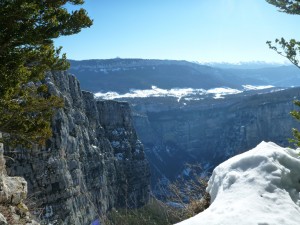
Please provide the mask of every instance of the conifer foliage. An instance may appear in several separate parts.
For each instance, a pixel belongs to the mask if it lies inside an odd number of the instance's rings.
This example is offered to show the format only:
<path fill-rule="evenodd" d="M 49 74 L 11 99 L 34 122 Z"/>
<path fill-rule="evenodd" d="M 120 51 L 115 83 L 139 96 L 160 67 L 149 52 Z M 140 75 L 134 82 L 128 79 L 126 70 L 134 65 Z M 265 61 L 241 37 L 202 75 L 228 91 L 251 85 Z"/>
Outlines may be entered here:
<path fill-rule="evenodd" d="M 299 68 L 300 68 L 299 64 L 300 46 L 300 42 L 294 39 L 288 40 L 283 39 L 285 38 L 279 38 L 281 39 L 276 39 L 274 45 L 271 41 L 267 41 L 267 43 L 271 49 L 275 50 L 277 53 L 285 57 L 292 63 Z M 300 13 L 300 0 L 265 0 L 269 3 L 279 8 L 279 11 L 284 12 L 290 14 L 294 14 L 299 15 Z"/>
<path fill-rule="evenodd" d="M 46 85 L 42 82 L 47 71 L 56 70 L 66 70 L 69 65 L 64 54 L 60 56 L 61 47 L 55 48 L 52 40 L 61 36 L 70 35 L 80 32 L 82 28 L 90 27 L 92 23 L 85 10 L 81 9 L 70 12 L 66 9 L 66 4 L 80 5 L 85 2 L 82 0 L 0 0 L 0 130 L 4 135 L 1 141 L 10 145 L 21 145 L 29 147 L 36 144 L 43 145 L 51 135 L 50 121 L 56 109 L 63 106 L 63 101 L 59 97 L 50 95 Z"/>
<path fill-rule="evenodd" d="M 294 39 L 288 40 L 283 39 L 285 38 L 275 39 L 275 43 L 270 42 L 272 41 L 267 41 L 267 43 L 271 49 L 275 51 L 279 54 L 287 58 L 289 61 L 300 69 L 300 63 L 299 65 L 300 55 L 300 42 Z M 283 12 L 290 14 L 296 15 L 300 15 L 300 0 L 265 0 L 269 3 L 279 8 L 280 11 Z M 290 141 L 294 143 L 298 147 L 300 147 L 300 133 L 297 129 L 293 128 L 292 131 L 295 139 L 291 139 Z M 290 113 L 296 120 L 300 121 L 300 111 L 298 110 L 294 110 Z M 300 101 L 298 100 L 294 101 L 294 103 L 297 107 L 300 107 Z"/>

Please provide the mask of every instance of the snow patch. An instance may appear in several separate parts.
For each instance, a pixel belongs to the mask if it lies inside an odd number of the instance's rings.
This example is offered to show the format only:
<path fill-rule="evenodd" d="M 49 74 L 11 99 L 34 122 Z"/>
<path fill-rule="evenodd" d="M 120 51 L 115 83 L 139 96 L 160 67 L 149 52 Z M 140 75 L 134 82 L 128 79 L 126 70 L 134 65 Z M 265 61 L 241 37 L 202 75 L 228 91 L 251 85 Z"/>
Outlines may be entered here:
<path fill-rule="evenodd" d="M 118 141 L 112 141 L 111 144 L 112 147 L 115 148 L 119 148 L 120 146 L 120 142 Z"/>
<path fill-rule="evenodd" d="M 211 196 L 211 206 L 203 212 L 191 218 L 177 224 L 180 225 L 223 225 L 235 224 L 242 225 L 255 225 L 259 224 L 272 225 L 300 225 L 300 163 L 299 154 L 300 150 L 294 150 L 287 148 L 283 148 L 271 142 L 261 142 L 256 148 L 227 160 L 214 169 L 212 176 L 209 181 L 207 190 Z"/>
<path fill-rule="evenodd" d="M 117 128 L 113 130 L 112 133 L 113 135 L 118 137 L 119 136 L 126 134 L 126 132 L 124 128 Z"/>
<path fill-rule="evenodd" d="M 101 92 L 95 93 L 95 97 L 98 98 L 110 100 L 114 99 L 131 98 L 138 98 L 161 97 L 174 97 L 178 99 L 178 103 L 183 97 L 187 101 L 196 100 L 200 100 L 205 99 L 198 96 L 214 95 L 213 99 L 220 99 L 227 95 L 239 94 L 245 91 L 268 89 L 275 87 L 270 85 L 266 86 L 243 85 L 243 89 L 241 90 L 224 87 L 214 88 L 206 90 L 204 89 L 182 88 L 163 89 L 153 86 L 149 89 L 142 90 L 132 89 L 129 93 L 121 94 L 114 92 L 109 92 L 103 93 Z"/>
<path fill-rule="evenodd" d="M 125 159 L 123 158 L 125 158 L 123 153 L 116 153 L 115 156 L 118 161 L 121 161 Z"/>
<path fill-rule="evenodd" d="M 260 90 L 273 88 L 275 87 L 271 85 L 261 86 L 246 85 L 242 85 L 244 89 L 244 90 L 248 91 L 253 90 Z"/>
<path fill-rule="evenodd" d="M 182 98 L 188 96 L 215 94 L 216 98 L 220 98 L 224 95 L 235 94 L 241 93 L 242 91 L 225 87 L 221 88 L 216 88 L 207 90 L 203 89 L 183 88 L 162 89 L 152 85 L 151 89 L 139 90 L 132 90 L 128 93 L 122 94 L 120 94 L 116 92 L 107 92 L 105 93 L 99 92 L 94 95 L 98 98 L 109 99 L 131 98 L 138 98 L 159 97 L 173 97 L 178 98 L 178 102 Z"/>
<path fill-rule="evenodd" d="M 218 88 L 210 89 L 205 92 L 208 94 L 215 94 L 214 100 L 215 99 L 225 98 L 224 97 L 224 95 L 237 94 L 242 93 L 242 91 L 235 89 L 230 88 L 226 88 L 222 87 L 223 88 Z"/>
<path fill-rule="evenodd" d="M 161 89 L 155 86 L 152 86 L 151 89 L 141 90 L 132 90 L 128 93 L 123 94 L 119 94 L 115 92 L 111 92 L 103 93 L 100 92 L 95 94 L 96 97 L 106 99 L 127 98 L 135 98 L 160 97 L 166 96 L 169 97 L 175 97 L 179 99 L 180 99 L 185 96 L 198 93 L 204 93 L 205 89 L 194 89 L 190 88 L 180 89 L 173 88 L 175 89 Z"/>

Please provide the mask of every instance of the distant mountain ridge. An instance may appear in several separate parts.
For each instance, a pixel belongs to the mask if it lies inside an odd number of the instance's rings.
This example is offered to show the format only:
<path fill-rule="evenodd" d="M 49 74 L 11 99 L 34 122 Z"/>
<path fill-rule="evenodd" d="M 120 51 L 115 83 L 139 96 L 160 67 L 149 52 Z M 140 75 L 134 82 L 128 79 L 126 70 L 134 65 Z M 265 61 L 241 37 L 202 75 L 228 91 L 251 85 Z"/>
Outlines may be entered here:
<path fill-rule="evenodd" d="M 195 88 L 204 88 L 206 89 L 223 86 L 236 87 L 241 84 L 237 82 L 232 82 L 222 78 L 222 75 L 219 70 L 208 66 L 199 65 L 185 61 L 159 60 L 126 59 L 112 59 L 110 60 L 96 60 L 74 61 L 70 61 L 71 65 L 70 72 L 75 74 L 80 81 L 83 88 L 93 92 L 102 92 L 115 91 L 121 93 L 126 93 L 133 89 L 148 89 L 154 86 L 166 89 L 175 88 L 184 88 L 188 87 Z"/>
<path fill-rule="evenodd" d="M 291 63 L 280 63 L 274 62 L 256 61 L 248 61 L 244 62 L 238 62 L 234 63 L 224 62 L 217 62 L 199 63 L 201 64 L 224 69 L 257 69 L 268 68 L 284 66 L 291 66 Z"/>
<path fill-rule="evenodd" d="M 198 66 L 195 63 L 183 60 L 171 60 L 149 59 L 143 59 L 135 58 L 129 59 L 115 58 L 113 59 L 100 59 L 78 60 L 69 60 L 72 66 L 72 68 L 87 68 L 91 67 L 110 69 L 116 68 L 121 66 L 122 68 L 126 68 L 142 66 L 146 66 L 165 65 L 183 65 Z M 200 66 L 207 67 L 211 67 L 207 65 L 202 65 Z"/>
<path fill-rule="evenodd" d="M 291 64 L 283 63 L 269 62 L 259 61 L 239 62 L 235 63 L 223 62 L 201 62 L 182 60 L 174 60 L 152 59 L 130 58 L 113 58 L 111 59 L 98 59 L 76 60 L 68 60 L 72 63 L 73 67 L 79 66 L 82 67 L 94 66 L 96 65 L 100 68 L 112 68 L 120 66 L 127 67 L 137 66 L 156 65 L 160 65 L 165 64 L 172 65 L 177 64 L 195 66 L 199 65 L 203 66 L 219 68 L 226 69 L 230 68 L 241 69 L 257 69 L 274 67 L 287 66 L 291 66 Z"/>
<path fill-rule="evenodd" d="M 238 76 L 245 79 L 249 78 L 258 79 L 262 81 L 271 85 L 279 87 L 283 87 L 300 86 L 300 70 L 295 66 L 281 66 L 283 65 L 276 67 L 268 67 L 256 69 L 224 69 L 224 71 L 233 75 L 234 76 Z"/>
<path fill-rule="evenodd" d="M 254 69 L 218 68 L 186 61 L 166 60 L 138 59 L 128 59 L 114 58 L 116 59 L 92 60 L 84 60 L 80 61 L 70 60 L 71 65 L 69 72 L 73 73 L 80 80 L 82 89 L 94 92 L 108 92 L 112 91 L 120 93 L 127 93 L 134 89 L 143 90 L 150 89 L 154 86 L 164 89 L 179 88 L 198 88 L 209 89 L 221 87 L 225 87 L 238 89 L 242 89 L 243 85 L 271 85 L 279 87 L 283 87 L 300 86 L 300 70 L 292 66 L 284 66 Z"/>

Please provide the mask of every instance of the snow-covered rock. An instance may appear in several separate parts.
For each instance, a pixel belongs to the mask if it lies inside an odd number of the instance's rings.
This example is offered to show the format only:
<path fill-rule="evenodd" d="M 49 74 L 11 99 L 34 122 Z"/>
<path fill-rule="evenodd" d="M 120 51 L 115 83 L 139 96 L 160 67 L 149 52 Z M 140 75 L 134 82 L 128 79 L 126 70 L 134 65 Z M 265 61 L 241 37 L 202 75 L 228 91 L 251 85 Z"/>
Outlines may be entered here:
<path fill-rule="evenodd" d="M 295 150 L 287 148 L 283 148 L 271 142 L 263 142 L 252 150 L 236 156 L 228 160 L 216 167 L 211 178 L 210 178 L 207 190 L 211 196 L 211 206 L 203 212 L 185 221 L 178 223 L 178 225 L 300 225 L 300 165 L 299 150 Z"/>

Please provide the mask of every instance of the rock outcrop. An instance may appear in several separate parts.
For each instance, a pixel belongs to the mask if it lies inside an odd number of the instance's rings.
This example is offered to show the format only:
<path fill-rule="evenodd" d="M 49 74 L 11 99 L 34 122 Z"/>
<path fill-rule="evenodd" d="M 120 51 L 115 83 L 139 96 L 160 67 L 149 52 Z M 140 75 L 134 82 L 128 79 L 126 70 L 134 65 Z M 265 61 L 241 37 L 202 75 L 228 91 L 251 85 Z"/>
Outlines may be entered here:
<path fill-rule="evenodd" d="M 7 175 L 5 167 L 5 160 L 3 154 L 3 145 L 4 144 L 0 143 L 0 225 L 11 224 L 15 224 L 38 225 L 38 223 L 32 219 L 28 208 L 25 203 L 27 196 L 27 183 L 24 178 L 20 177 L 11 177 Z M 2 137 L 1 134 L 0 132 L 0 137 Z"/>
<path fill-rule="evenodd" d="M 50 92 L 64 98 L 65 107 L 57 112 L 53 122 L 53 137 L 49 140 L 44 148 L 29 151 L 19 150 L 11 156 L 16 160 L 8 162 L 8 174 L 22 176 L 27 180 L 29 193 L 37 205 L 36 212 L 44 224 L 87 224 L 100 222 L 100 216 L 112 208 L 123 207 L 137 207 L 147 203 L 149 196 L 150 173 L 147 160 L 145 159 L 143 147 L 137 136 L 132 124 L 129 104 L 112 101 L 96 101 L 92 93 L 82 91 L 76 78 L 64 72 L 58 72 L 54 74 L 48 74 L 46 81 Z"/>

